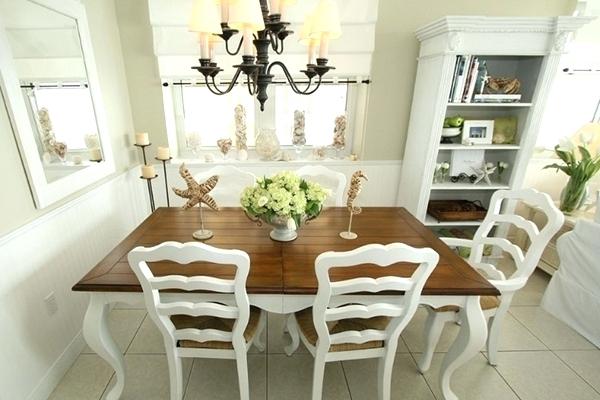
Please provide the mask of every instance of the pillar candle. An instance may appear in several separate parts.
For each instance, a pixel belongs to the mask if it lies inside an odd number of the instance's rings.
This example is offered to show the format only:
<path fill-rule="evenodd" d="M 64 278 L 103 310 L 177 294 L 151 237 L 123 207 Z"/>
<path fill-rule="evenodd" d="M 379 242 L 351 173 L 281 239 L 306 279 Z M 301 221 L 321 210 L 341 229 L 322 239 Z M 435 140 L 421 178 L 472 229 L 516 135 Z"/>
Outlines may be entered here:
<path fill-rule="evenodd" d="M 140 133 L 136 133 L 135 136 L 135 144 L 140 145 L 149 145 L 149 138 L 148 133 L 144 132 Z"/>
<path fill-rule="evenodd" d="M 102 156 L 101 150 L 98 148 L 94 148 L 89 150 L 89 157 L 90 161 L 98 161 L 103 159 Z"/>
<path fill-rule="evenodd" d="M 328 54 L 329 40 L 329 33 L 324 31 L 321 35 L 319 50 L 319 58 L 327 59 Z"/>
<path fill-rule="evenodd" d="M 148 179 L 154 178 L 156 175 L 155 170 L 153 165 L 144 165 L 141 167 L 142 173 L 142 177 Z"/>
<path fill-rule="evenodd" d="M 160 160 L 169 160 L 170 158 L 170 149 L 167 147 L 158 147 L 157 150 L 157 158 Z"/>

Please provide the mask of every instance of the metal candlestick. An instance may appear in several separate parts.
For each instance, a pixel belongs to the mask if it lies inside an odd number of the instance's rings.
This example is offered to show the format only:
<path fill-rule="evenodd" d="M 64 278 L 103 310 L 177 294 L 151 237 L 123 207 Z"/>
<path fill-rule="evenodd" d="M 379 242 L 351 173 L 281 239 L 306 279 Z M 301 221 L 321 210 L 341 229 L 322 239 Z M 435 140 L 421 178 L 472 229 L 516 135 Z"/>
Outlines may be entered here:
<path fill-rule="evenodd" d="M 213 232 L 211 230 L 207 230 L 204 228 L 203 219 L 202 203 L 200 203 L 199 206 L 200 210 L 201 228 L 200 230 L 196 231 L 192 234 L 193 238 L 199 240 L 205 240 L 210 238 L 213 236 Z"/>
<path fill-rule="evenodd" d="M 141 176 L 140 177 L 141 179 L 145 179 L 147 182 L 149 195 L 150 201 L 151 211 L 154 212 L 155 210 L 155 203 L 153 194 L 153 190 L 152 186 L 151 181 L 157 177 L 158 177 L 157 173 L 154 177 L 148 178 Z"/>
<path fill-rule="evenodd" d="M 151 145 L 153 143 L 147 143 L 149 144 L 141 145 L 136 143 L 133 145 L 142 149 L 142 150 L 144 165 L 147 165 L 147 161 L 146 157 L 145 148 Z"/>
<path fill-rule="evenodd" d="M 161 159 L 157 157 L 155 157 L 155 159 L 162 162 L 164 175 L 165 190 L 167 203 L 167 207 L 170 207 L 170 200 L 169 195 L 168 184 L 166 166 L 167 161 L 171 161 L 172 157 L 170 157 L 167 159 Z"/>

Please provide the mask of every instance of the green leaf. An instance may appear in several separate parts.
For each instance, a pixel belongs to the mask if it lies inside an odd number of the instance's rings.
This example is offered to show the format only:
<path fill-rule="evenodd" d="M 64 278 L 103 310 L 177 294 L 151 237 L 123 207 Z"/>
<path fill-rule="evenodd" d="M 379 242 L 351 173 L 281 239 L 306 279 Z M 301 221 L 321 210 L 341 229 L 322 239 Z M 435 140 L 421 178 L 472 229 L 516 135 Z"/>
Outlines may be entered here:
<path fill-rule="evenodd" d="M 591 160 L 591 155 L 587 149 L 583 146 L 578 146 L 580 152 L 582 156 L 582 160 Z"/>

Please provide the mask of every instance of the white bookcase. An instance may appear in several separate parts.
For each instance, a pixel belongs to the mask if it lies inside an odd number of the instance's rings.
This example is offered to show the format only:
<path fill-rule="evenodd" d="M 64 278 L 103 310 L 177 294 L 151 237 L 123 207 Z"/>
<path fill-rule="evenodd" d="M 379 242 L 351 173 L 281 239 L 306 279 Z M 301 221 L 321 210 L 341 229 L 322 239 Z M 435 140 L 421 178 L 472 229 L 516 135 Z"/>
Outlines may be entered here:
<path fill-rule="evenodd" d="M 478 200 L 487 208 L 494 190 L 521 187 L 528 161 L 532 154 L 547 96 L 561 56 L 573 32 L 591 19 L 586 17 L 541 17 L 531 18 L 509 17 L 448 16 L 427 25 L 417 31 L 416 35 L 421 44 L 406 146 L 402 167 L 398 198 L 399 205 L 404 206 L 428 226 L 478 226 L 480 221 L 440 222 L 426 213 L 428 202 L 434 199 Z M 522 97 L 519 103 L 448 103 L 456 61 L 458 55 L 470 55 L 485 59 L 490 76 L 516 77 L 520 80 Z M 518 121 L 517 135 L 514 144 L 462 145 L 459 135 L 452 144 L 440 144 L 444 118 L 456 115 L 473 120 L 488 120 L 505 116 L 516 116 Z M 451 161 L 452 152 L 459 150 L 484 150 L 486 162 L 506 161 L 510 165 L 499 180 L 497 175 L 492 175 L 492 184 L 463 182 L 433 183 L 435 163 Z"/>

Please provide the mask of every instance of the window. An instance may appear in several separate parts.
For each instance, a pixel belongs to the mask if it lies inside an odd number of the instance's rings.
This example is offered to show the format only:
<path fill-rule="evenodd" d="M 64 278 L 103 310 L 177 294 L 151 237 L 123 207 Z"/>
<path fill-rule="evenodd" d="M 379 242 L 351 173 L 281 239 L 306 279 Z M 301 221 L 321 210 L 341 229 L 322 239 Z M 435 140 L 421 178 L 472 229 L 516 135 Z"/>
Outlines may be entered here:
<path fill-rule="evenodd" d="M 36 86 L 35 88 L 27 90 L 27 94 L 30 100 L 33 118 L 37 119 L 38 111 L 43 108 L 47 109 L 52 125 L 53 132 L 57 141 L 65 143 L 69 151 L 74 150 L 86 149 L 85 138 L 86 135 L 98 135 L 98 130 L 95 122 L 96 120 L 90 94 L 88 87 L 78 85 L 73 87 L 52 87 Z"/>
<path fill-rule="evenodd" d="M 537 146 L 546 149 L 553 149 L 562 138 L 571 136 L 587 123 L 600 121 L 600 73 L 590 72 L 583 72 L 565 73 L 561 72 L 557 77 L 552 89 L 543 117 L 537 141 Z"/>
<path fill-rule="evenodd" d="M 348 114 L 348 110 L 353 109 L 348 106 L 352 91 L 358 85 L 352 84 L 324 84 L 313 94 L 308 96 L 295 94 L 288 85 L 274 84 L 269 87 L 265 112 L 261 112 L 254 96 L 250 96 L 245 85 L 238 85 L 228 94 L 221 96 L 216 95 L 203 85 L 191 85 L 183 80 L 170 85 L 170 90 L 162 91 L 167 96 L 173 96 L 164 103 L 173 104 L 174 128 L 178 147 L 180 156 L 192 156 L 201 148 L 213 150 L 218 139 L 229 138 L 235 141 L 234 107 L 240 103 L 246 108 L 248 146 L 252 148 L 255 142 L 255 136 L 263 128 L 274 128 L 282 146 L 292 146 L 292 135 L 295 109 L 305 111 L 305 122 L 306 146 L 327 146 L 332 144 L 335 118 L 340 115 Z M 352 143 L 351 124 L 346 133 L 346 143 Z M 349 153 L 351 145 L 345 150 Z"/>

